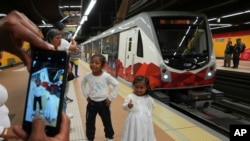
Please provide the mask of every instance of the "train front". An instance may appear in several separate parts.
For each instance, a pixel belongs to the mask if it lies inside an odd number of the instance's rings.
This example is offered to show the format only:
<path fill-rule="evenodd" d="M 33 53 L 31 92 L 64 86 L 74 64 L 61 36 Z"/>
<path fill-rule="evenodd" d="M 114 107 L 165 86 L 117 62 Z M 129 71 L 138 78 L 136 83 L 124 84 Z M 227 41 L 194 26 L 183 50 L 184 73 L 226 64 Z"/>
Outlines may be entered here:
<path fill-rule="evenodd" d="M 211 33 L 207 23 L 205 17 L 191 16 L 177 16 L 175 17 L 153 17 L 152 21 L 155 28 L 156 34 L 158 40 L 159 46 L 163 61 L 160 65 L 161 81 L 160 87 L 155 89 L 160 89 L 164 90 L 169 95 L 171 100 L 184 101 L 189 104 L 193 106 L 197 107 L 197 103 L 201 102 L 202 107 L 207 107 L 209 101 L 215 98 L 217 94 L 213 94 L 214 89 L 211 88 L 214 82 L 216 69 L 215 62 L 215 56 L 212 44 Z"/>
<path fill-rule="evenodd" d="M 215 77 L 215 56 L 214 51 L 212 45 L 211 33 L 206 22 L 204 17 L 188 16 L 190 17 L 181 17 L 153 17 L 152 19 L 159 45 L 162 56 L 163 62 L 160 66 L 161 76 L 161 87 L 171 89 L 193 88 L 198 87 L 210 86 L 213 84 Z"/>

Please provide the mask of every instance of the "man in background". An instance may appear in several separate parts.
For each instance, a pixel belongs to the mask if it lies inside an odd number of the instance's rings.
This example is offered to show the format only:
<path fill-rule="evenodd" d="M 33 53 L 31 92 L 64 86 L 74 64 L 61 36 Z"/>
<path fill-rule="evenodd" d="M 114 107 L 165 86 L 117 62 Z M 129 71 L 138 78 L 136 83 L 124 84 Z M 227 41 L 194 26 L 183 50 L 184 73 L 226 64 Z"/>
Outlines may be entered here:
<path fill-rule="evenodd" d="M 242 43 L 241 38 L 237 38 L 236 40 L 236 44 L 234 45 L 233 54 L 233 67 L 231 68 L 237 69 L 238 67 L 240 58 L 240 54 L 244 51 L 246 47 L 244 43 Z"/>

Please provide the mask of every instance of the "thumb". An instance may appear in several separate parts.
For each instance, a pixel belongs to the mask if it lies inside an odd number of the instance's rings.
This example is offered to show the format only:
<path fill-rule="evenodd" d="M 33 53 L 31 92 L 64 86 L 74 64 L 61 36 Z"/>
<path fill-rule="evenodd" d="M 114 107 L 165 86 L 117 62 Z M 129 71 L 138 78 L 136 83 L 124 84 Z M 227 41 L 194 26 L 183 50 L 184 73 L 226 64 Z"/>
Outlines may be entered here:
<path fill-rule="evenodd" d="M 32 126 L 32 131 L 30 136 L 29 141 L 38 140 L 46 140 L 46 136 L 47 137 L 44 130 L 45 130 L 45 123 L 43 119 L 39 116 L 37 116 L 33 119 Z"/>
<path fill-rule="evenodd" d="M 129 103 L 132 104 L 132 98 Z"/>

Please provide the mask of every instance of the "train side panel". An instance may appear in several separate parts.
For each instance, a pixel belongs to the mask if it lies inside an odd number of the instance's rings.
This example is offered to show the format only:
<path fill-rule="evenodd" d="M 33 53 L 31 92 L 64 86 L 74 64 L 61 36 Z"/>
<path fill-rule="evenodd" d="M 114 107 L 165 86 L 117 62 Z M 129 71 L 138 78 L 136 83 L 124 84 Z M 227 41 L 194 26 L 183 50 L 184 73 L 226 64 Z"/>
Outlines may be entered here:
<path fill-rule="evenodd" d="M 132 28 L 123 32 L 120 33 L 119 48 L 119 53 L 117 62 L 118 70 L 118 76 L 130 82 L 132 82 L 135 76 L 140 75 L 144 75 L 150 78 L 151 86 L 155 87 L 159 85 L 161 80 L 160 79 L 159 58 L 157 58 L 161 55 L 159 53 L 156 49 L 155 43 L 151 41 L 143 31 L 138 27 L 134 28 Z"/>

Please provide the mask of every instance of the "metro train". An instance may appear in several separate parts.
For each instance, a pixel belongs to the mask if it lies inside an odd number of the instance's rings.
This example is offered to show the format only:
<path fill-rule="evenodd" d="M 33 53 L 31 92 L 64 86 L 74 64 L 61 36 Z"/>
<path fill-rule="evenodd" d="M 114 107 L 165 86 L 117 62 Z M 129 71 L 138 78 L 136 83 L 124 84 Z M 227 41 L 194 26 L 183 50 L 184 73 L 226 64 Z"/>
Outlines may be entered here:
<path fill-rule="evenodd" d="M 140 75 L 144 75 L 148 77 L 150 81 L 150 85 L 154 93 L 152 96 L 158 96 L 163 101 L 167 103 L 171 101 L 186 103 L 194 107 L 197 107 L 201 105 L 207 107 L 210 103 L 218 98 L 218 92 L 212 88 L 216 74 L 216 59 L 212 41 L 212 35 L 205 15 L 201 13 L 196 13 L 172 11 L 155 11 L 151 12 L 143 12 L 118 24 L 96 36 L 92 37 L 80 45 L 83 47 L 83 54 L 86 60 L 95 53 L 102 54 L 106 57 L 107 63 L 105 70 L 115 77 L 120 78 L 131 84 L 135 76 Z"/>

